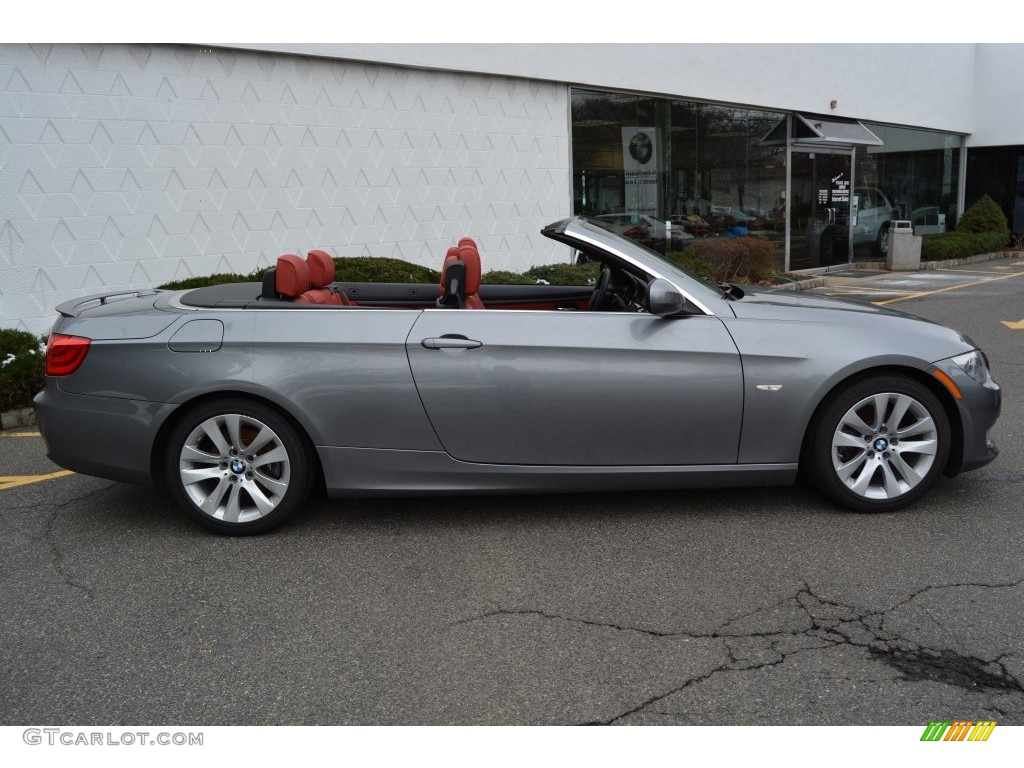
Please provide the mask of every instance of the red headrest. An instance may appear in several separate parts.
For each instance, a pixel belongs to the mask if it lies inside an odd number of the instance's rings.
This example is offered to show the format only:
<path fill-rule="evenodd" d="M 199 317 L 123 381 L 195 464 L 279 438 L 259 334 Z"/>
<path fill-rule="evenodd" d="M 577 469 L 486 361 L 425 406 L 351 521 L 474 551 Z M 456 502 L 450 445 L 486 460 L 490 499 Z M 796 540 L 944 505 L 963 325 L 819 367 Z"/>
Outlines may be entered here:
<path fill-rule="evenodd" d="M 466 245 L 473 247 L 479 253 L 478 247 L 476 243 L 472 238 L 468 237 L 462 237 L 458 242 L 459 247 Z"/>
<path fill-rule="evenodd" d="M 457 250 L 458 260 L 465 262 L 465 294 L 469 296 L 477 293 L 481 282 L 481 263 L 479 255 L 475 246 L 467 245 L 461 245 Z"/>
<path fill-rule="evenodd" d="M 307 263 L 309 270 L 309 276 L 311 285 L 318 288 L 326 286 L 335 280 L 335 265 L 333 259 L 325 252 L 321 250 L 310 250 L 307 256 Z"/>
<path fill-rule="evenodd" d="M 295 254 L 287 254 L 279 257 L 276 264 L 275 283 L 276 292 L 286 297 L 293 298 L 303 294 L 310 286 L 308 264 Z"/>

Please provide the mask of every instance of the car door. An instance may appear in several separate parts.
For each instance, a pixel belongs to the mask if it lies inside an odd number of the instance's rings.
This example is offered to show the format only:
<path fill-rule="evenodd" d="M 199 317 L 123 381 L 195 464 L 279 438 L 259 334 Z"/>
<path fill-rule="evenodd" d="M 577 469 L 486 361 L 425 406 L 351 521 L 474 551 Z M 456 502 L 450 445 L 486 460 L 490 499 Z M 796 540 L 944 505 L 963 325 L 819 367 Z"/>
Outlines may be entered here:
<path fill-rule="evenodd" d="M 432 426 L 446 451 L 462 461 L 501 464 L 617 466 L 735 464 L 742 416 L 742 373 L 738 351 L 722 323 L 710 315 L 664 318 L 638 313 L 549 311 L 456 310 L 425 310 L 414 325 L 406 343 L 413 377 Z"/>

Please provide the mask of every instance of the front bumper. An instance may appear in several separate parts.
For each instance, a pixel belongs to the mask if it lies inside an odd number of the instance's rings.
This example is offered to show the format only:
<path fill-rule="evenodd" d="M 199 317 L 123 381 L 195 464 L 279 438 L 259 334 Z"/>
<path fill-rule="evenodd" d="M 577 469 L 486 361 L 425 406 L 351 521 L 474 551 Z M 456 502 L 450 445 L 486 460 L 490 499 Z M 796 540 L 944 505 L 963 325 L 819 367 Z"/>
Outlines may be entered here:
<path fill-rule="evenodd" d="M 988 434 L 1001 413 L 1001 389 L 992 379 L 984 386 L 969 376 L 958 366 L 949 359 L 935 363 L 934 368 L 940 370 L 953 380 L 962 396 L 954 400 L 959 417 L 961 451 L 958 456 L 955 452 L 950 456 L 945 473 L 948 477 L 985 466 L 998 456 L 999 450 Z"/>
<path fill-rule="evenodd" d="M 155 438 L 160 427 L 177 406 L 171 404 L 74 394 L 60 391 L 55 378 L 47 377 L 45 387 L 34 399 L 39 428 L 47 446 L 47 456 L 57 465 L 75 472 L 135 484 L 152 485 L 151 459 Z"/>

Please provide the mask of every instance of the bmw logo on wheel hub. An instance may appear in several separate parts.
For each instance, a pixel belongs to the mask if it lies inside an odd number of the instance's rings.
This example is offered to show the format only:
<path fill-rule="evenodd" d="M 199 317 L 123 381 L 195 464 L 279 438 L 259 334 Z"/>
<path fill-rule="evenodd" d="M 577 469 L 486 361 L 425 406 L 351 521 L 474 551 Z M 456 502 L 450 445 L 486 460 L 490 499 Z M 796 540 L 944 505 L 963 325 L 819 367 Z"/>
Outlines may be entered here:
<path fill-rule="evenodd" d="M 879 437 L 874 441 L 873 445 L 874 449 L 878 452 L 884 452 L 888 447 L 888 443 L 886 439 Z"/>
<path fill-rule="evenodd" d="M 245 468 L 245 464 L 241 460 L 236 458 L 231 461 L 230 466 L 231 471 L 236 475 L 240 475 L 244 472 Z"/>

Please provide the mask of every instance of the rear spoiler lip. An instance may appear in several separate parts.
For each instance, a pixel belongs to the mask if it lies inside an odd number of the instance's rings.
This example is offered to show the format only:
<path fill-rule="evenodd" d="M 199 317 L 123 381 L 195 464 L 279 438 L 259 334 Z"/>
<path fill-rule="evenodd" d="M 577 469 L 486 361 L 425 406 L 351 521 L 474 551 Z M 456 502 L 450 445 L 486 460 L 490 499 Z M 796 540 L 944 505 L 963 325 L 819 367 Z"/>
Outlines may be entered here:
<path fill-rule="evenodd" d="M 136 290 L 107 293 L 95 294 L 71 300 L 57 305 L 55 309 L 62 316 L 68 318 L 76 318 L 82 311 L 92 307 L 87 305 L 99 306 L 107 304 L 112 299 L 134 298 L 155 295 L 161 292 L 153 289 L 140 289 Z"/>

